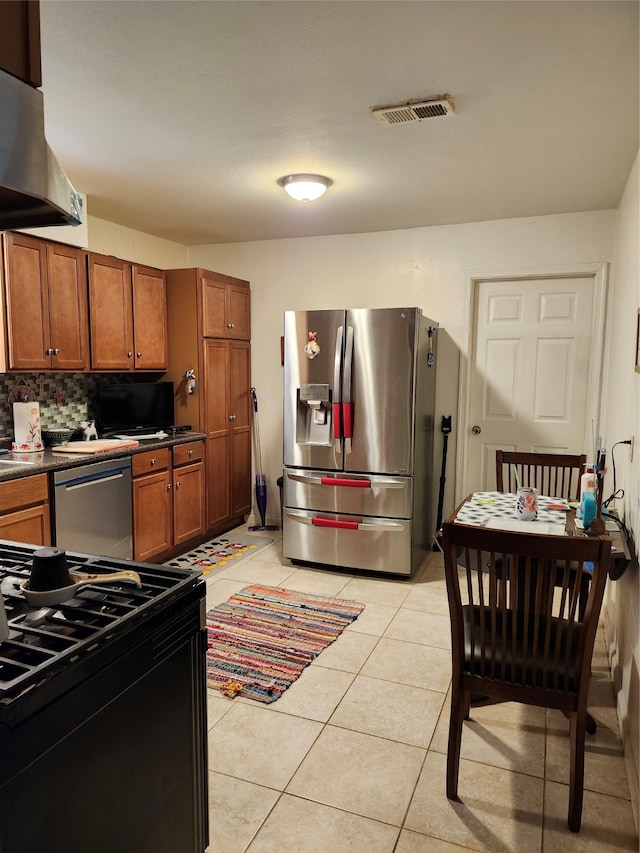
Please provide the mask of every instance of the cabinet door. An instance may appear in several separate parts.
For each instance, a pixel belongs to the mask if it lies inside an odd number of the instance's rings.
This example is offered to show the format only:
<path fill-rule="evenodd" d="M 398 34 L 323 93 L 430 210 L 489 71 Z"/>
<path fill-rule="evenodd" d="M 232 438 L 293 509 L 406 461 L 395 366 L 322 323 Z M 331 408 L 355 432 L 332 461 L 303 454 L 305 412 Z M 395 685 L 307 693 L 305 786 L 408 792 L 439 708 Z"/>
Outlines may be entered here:
<path fill-rule="evenodd" d="M 137 478 L 132 481 L 134 560 L 145 561 L 172 548 L 172 485 L 170 472 L 166 470 Z"/>
<path fill-rule="evenodd" d="M 228 338 L 227 331 L 226 307 L 227 293 L 227 285 L 213 277 L 204 273 L 200 281 L 202 305 L 202 336 L 212 338 Z"/>
<path fill-rule="evenodd" d="M 0 539 L 4 539 L 38 545 L 51 545 L 51 537 L 49 494 L 47 474 L 39 474 L 0 483 Z"/>
<path fill-rule="evenodd" d="M 0 67 L 37 89 L 42 86 L 40 36 L 40 21 L 39 4 L 30 0 L 13 0 L 0 3 Z"/>
<path fill-rule="evenodd" d="M 49 306 L 47 282 L 47 244 L 43 241 L 23 235 L 6 234 L 4 238 L 5 256 L 5 278 L 7 313 L 9 358 L 9 369 L 22 370 L 39 370 L 51 368 Z"/>
<path fill-rule="evenodd" d="M 228 301 L 228 331 L 226 336 L 232 339 L 246 340 L 250 340 L 251 327 L 250 312 L 250 291 L 248 285 L 238 286 L 229 284 L 227 293 Z"/>
<path fill-rule="evenodd" d="M 35 506 L 0 515 L 0 539 L 8 540 L 42 546 L 47 546 L 51 544 L 49 509 L 48 504 Z"/>
<path fill-rule="evenodd" d="M 132 270 L 133 280 L 133 315 L 135 368 L 143 370 L 166 369 L 168 365 L 167 322 L 166 280 L 164 271 L 135 265 Z"/>
<path fill-rule="evenodd" d="M 229 346 L 226 341 L 216 340 L 207 340 L 204 344 L 205 422 L 205 432 L 207 436 L 206 463 L 207 479 L 207 525 L 210 529 L 230 518 L 229 483 L 230 422 L 229 417 Z"/>
<path fill-rule="evenodd" d="M 230 383 L 229 398 L 231 441 L 231 457 L 230 480 L 231 504 L 230 511 L 232 517 L 248 513 L 251 507 L 251 416 L 250 393 L 250 348 L 248 343 L 233 342 L 229 344 Z"/>
<path fill-rule="evenodd" d="M 174 533 L 173 541 L 174 547 L 205 532 L 204 466 L 202 461 L 191 465 L 185 465 L 174 469 L 173 484 L 173 511 Z"/>
<path fill-rule="evenodd" d="M 52 356 L 52 368 L 59 370 L 73 370 L 82 371 L 88 369 L 88 325 L 85 256 L 81 250 L 60 244 L 48 243 L 47 248 L 47 264 Z"/>
<path fill-rule="evenodd" d="M 131 265 L 116 258 L 88 253 L 89 310 L 91 337 L 91 368 L 98 370 L 123 371 L 134 369 L 133 350 L 132 303 Z"/>

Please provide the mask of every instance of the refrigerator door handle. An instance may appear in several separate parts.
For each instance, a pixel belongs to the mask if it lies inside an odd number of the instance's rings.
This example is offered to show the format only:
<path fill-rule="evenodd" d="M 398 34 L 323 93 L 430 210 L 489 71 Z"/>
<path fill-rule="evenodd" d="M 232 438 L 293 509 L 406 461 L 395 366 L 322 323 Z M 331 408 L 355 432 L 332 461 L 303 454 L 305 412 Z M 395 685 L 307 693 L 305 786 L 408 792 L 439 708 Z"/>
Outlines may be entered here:
<path fill-rule="evenodd" d="M 343 430 L 345 441 L 345 454 L 351 453 L 351 442 L 353 434 L 353 413 L 352 390 L 352 373 L 354 338 L 354 330 L 352 326 L 348 326 L 346 335 L 345 354 L 342 388 L 343 388 L 342 397 Z"/>
<path fill-rule="evenodd" d="M 334 487 L 369 488 L 373 490 L 404 489 L 407 484 L 407 479 L 392 479 L 388 477 L 382 478 L 369 477 L 365 478 L 342 478 L 323 475 L 312 476 L 312 475 L 287 472 L 286 476 L 290 480 L 311 485 L 320 485 Z"/>
<path fill-rule="evenodd" d="M 355 518 L 347 520 L 341 519 L 332 519 L 320 517 L 314 517 L 310 520 L 313 526 L 337 529 L 358 530 L 361 524 L 362 520 L 361 518 Z"/>
<path fill-rule="evenodd" d="M 306 484 L 315 485 L 322 485 L 322 476 L 313 476 L 298 474 L 288 473 L 286 475 L 287 479 Z"/>
<path fill-rule="evenodd" d="M 363 488 L 371 488 L 371 483 L 370 479 L 360 479 L 338 478 L 325 476 L 321 478 L 321 484 L 325 486 L 338 487 Z"/>
<path fill-rule="evenodd" d="M 360 522 L 358 529 L 361 530 L 396 532 L 402 532 L 405 528 L 405 524 L 400 522 L 388 521 L 378 521 L 374 522 Z"/>
<path fill-rule="evenodd" d="M 342 351 L 344 328 L 342 325 L 337 328 L 334 361 L 334 367 L 332 407 L 333 415 L 333 428 L 336 452 L 340 452 L 341 448 L 342 430 L 341 391 L 341 373 Z"/>
<path fill-rule="evenodd" d="M 354 517 L 351 519 L 335 519 L 331 518 L 310 516 L 307 514 L 299 514 L 288 510 L 285 515 L 288 520 L 311 526 L 338 529 L 368 531 L 382 531 L 394 533 L 403 532 L 406 525 L 402 522 L 388 520 L 366 521 L 359 517 Z"/>

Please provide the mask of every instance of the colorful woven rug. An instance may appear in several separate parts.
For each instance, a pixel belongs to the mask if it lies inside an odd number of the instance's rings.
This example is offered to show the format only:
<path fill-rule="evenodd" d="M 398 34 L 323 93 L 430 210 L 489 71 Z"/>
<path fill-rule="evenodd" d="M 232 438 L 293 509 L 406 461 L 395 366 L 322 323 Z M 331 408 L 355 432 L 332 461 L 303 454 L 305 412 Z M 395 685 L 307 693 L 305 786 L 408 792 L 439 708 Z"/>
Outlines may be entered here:
<path fill-rule="evenodd" d="M 250 585 L 207 613 L 208 648 L 207 655 L 207 685 L 219 689 L 230 698 L 239 695 L 265 703 L 276 701 L 302 672 L 364 609 L 364 604 L 342 599 L 330 598 L 260 585 Z"/>
<path fill-rule="evenodd" d="M 227 534 L 208 541 L 188 552 L 168 561 L 165 565 L 176 568 L 191 568 L 202 572 L 205 576 L 222 570 L 231 563 L 237 564 L 241 558 L 252 555 L 259 549 L 271 544 L 274 540 L 265 536 Z"/>

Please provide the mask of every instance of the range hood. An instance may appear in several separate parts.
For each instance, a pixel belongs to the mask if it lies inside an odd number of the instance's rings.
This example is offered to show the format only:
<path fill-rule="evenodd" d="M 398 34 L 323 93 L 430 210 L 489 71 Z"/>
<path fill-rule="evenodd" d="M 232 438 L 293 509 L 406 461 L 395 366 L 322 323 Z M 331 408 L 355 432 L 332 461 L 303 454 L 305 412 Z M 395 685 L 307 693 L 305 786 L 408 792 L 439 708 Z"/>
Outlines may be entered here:
<path fill-rule="evenodd" d="M 0 69 L 0 230 L 37 227 L 51 225 L 80 225 L 83 220 L 82 197 L 73 187 L 47 144 L 44 134 L 44 108 L 42 92 Z"/>

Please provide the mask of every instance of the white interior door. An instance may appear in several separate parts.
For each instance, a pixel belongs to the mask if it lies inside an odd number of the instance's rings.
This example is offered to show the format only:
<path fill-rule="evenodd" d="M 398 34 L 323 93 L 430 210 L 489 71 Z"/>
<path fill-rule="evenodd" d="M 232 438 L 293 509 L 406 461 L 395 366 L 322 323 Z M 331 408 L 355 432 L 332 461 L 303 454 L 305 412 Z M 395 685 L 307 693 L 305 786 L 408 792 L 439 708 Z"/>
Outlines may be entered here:
<path fill-rule="evenodd" d="M 594 280 L 592 276 L 581 277 L 479 282 L 476 288 L 473 345 L 469 379 L 469 414 L 467 436 L 466 492 L 495 489 L 495 449 L 541 452 L 591 453 L 591 413 L 588 406 L 594 300 Z"/>

